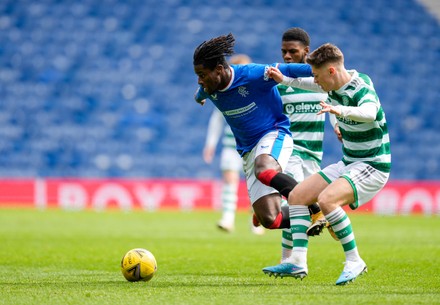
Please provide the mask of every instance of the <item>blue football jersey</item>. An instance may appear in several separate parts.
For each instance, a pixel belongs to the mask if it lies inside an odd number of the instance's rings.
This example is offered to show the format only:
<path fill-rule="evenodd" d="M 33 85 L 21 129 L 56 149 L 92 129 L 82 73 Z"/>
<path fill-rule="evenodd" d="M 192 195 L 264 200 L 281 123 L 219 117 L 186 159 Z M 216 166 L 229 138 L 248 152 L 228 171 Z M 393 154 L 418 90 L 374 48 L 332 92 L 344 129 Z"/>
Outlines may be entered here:
<path fill-rule="evenodd" d="M 247 64 L 245 65 L 231 65 L 232 74 L 231 80 L 227 87 L 222 90 L 215 91 L 213 94 L 209 95 L 200 87 L 196 95 L 196 100 L 201 100 L 207 98 L 221 111 L 230 126 L 236 140 L 238 152 L 242 155 L 252 150 L 253 148 L 264 135 L 272 131 L 276 131 L 291 135 L 289 130 L 290 124 L 289 118 L 283 112 L 283 104 L 277 87 L 278 83 L 267 76 L 266 71 L 270 65 L 258 64 Z M 284 75 L 291 77 L 307 77 L 312 76 L 311 67 L 306 64 L 281 64 L 275 63 L 271 66 L 277 66 Z"/>

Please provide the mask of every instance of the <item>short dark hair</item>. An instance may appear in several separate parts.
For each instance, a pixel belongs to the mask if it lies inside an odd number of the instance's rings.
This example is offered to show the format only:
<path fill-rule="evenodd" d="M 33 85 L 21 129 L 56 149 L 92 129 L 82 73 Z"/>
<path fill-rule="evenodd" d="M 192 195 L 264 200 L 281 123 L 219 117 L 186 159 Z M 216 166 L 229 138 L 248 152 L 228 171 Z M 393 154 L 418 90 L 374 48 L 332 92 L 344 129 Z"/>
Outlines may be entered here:
<path fill-rule="evenodd" d="M 301 28 L 297 27 L 293 27 L 288 29 L 284 32 L 282 37 L 282 41 L 299 41 L 306 46 L 310 46 L 310 38 L 307 32 Z"/>
<path fill-rule="evenodd" d="M 344 63 L 344 57 L 342 52 L 337 46 L 327 43 L 322 45 L 308 55 L 306 59 L 307 63 L 317 68 L 319 68 L 328 63 Z"/>
<path fill-rule="evenodd" d="M 213 70 L 219 63 L 225 67 L 229 66 L 224 56 L 231 56 L 234 52 L 233 48 L 235 44 L 235 38 L 230 32 L 228 35 L 224 35 L 216 37 L 202 43 L 195 49 L 193 59 L 193 65 L 199 65 L 201 64 L 208 69 Z"/>

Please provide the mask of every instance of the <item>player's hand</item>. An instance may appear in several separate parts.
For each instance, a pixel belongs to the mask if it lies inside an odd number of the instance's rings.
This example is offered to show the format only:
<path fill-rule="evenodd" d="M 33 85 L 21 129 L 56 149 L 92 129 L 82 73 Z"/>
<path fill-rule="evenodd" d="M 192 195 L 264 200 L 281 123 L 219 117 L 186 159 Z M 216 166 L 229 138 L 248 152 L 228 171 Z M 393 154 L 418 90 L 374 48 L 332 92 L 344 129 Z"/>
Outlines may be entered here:
<path fill-rule="evenodd" d="M 339 141 L 342 142 L 342 136 L 337 122 L 334 127 L 334 131 Z"/>
<path fill-rule="evenodd" d="M 337 115 L 335 116 L 340 116 L 341 114 L 341 113 L 340 109 L 332 105 L 328 104 L 324 101 L 322 101 L 320 102 L 321 110 L 316 114 L 319 115 L 325 113 L 331 113 Z"/>
<path fill-rule="evenodd" d="M 282 82 L 283 78 L 283 74 L 281 72 L 277 67 L 272 67 L 272 66 L 267 69 L 267 76 L 273 79 L 277 82 L 279 83 Z"/>
<path fill-rule="evenodd" d="M 208 164 L 210 164 L 212 161 L 214 157 L 215 152 L 215 148 L 208 146 L 206 146 L 203 151 L 203 155 L 204 161 Z"/>

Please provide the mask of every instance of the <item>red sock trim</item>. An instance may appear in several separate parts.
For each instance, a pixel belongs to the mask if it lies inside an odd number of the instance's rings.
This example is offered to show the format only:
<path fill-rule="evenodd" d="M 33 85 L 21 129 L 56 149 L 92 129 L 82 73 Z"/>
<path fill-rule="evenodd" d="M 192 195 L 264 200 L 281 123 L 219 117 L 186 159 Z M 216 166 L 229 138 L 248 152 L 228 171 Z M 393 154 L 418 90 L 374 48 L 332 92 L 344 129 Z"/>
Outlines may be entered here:
<path fill-rule="evenodd" d="M 283 216 L 281 212 L 277 215 L 277 216 L 275 220 L 271 225 L 269 228 L 270 229 L 277 229 L 279 228 L 282 221 Z"/>
<path fill-rule="evenodd" d="M 262 172 L 258 175 L 258 180 L 259 180 L 264 184 L 268 186 L 271 186 L 270 183 L 274 176 L 275 176 L 279 173 L 275 170 L 273 169 L 269 169 Z"/>

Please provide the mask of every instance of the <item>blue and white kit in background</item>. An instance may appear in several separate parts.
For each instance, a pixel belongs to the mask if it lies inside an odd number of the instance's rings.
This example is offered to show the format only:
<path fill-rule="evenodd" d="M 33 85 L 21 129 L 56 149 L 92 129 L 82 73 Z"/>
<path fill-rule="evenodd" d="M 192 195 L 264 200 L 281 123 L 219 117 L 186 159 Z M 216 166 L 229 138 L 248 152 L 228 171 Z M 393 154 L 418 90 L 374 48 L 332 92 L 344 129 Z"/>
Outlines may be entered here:
<path fill-rule="evenodd" d="M 219 90 L 208 96 L 201 86 L 194 97 L 199 101 L 209 98 L 222 113 L 230 127 L 236 140 L 237 150 L 243 158 L 247 185 L 250 198 L 252 204 L 261 197 L 276 192 L 276 190 L 263 184 L 254 175 L 254 159 L 261 154 L 271 154 L 284 171 L 293 148 L 293 141 L 291 137 L 289 118 L 283 112 L 283 104 L 277 87 L 278 83 L 267 76 L 266 71 L 269 66 L 260 64 L 248 64 L 246 65 L 231 65 L 231 81 L 223 90 Z M 276 63 L 272 65 L 277 67 L 282 73 L 290 77 L 306 77 L 312 75 L 311 66 L 304 64 L 280 64 Z"/>

